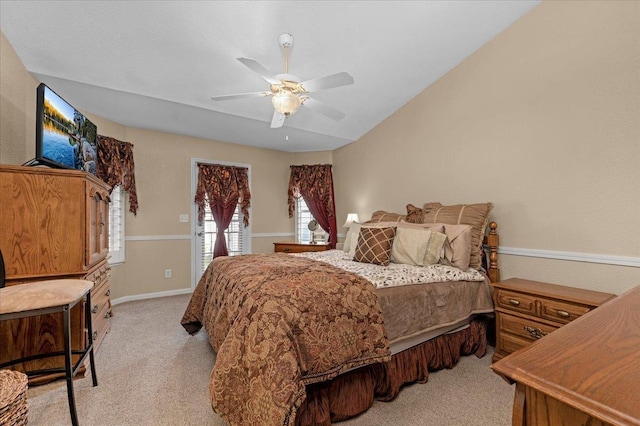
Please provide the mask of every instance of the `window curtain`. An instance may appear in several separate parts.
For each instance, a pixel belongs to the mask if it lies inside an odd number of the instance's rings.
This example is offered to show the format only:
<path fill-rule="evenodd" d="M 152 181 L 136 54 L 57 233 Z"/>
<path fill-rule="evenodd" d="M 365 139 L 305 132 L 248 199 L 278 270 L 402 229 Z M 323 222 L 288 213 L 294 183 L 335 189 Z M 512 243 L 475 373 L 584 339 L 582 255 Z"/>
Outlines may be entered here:
<path fill-rule="evenodd" d="M 329 233 L 329 244 L 332 249 L 336 249 L 337 237 L 337 228 L 335 212 L 335 205 L 332 174 L 332 167 L 329 163 L 324 165 L 308 165 L 290 166 L 291 172 L 288 194 L 289 217 L 292 218 L 295 210 L 295 199 L 302 196 L 313 216 L 324 230 Z"/>
<path fill-rule="evenodd" d="M 112 188 L 119 184 L 129 195 L 129 210 L 135 215 L 137 214 L 138 202 L 136 190 L 135 171 L 133 152 L 133 144 L 117 140 L 113 138 L 100 135 L 98 135 L 97 158 L 96 175 Z"/>
<path fill-rule="evenodd" d="M 233 217 L 237 205 L 240 204 L 244 225 L 248 227 L 249 221 L 250 193 L 247 168 L 199 163 L 198 178 L 195 198 L 195 202 L 198 206 L 198 220 L 203 220 L 205 212 L 205 202 L 209 203 L 217 229 L 213 258 L 220 256 L 227 256 L 228 252 L 224 233 L 227 229 Z"/>

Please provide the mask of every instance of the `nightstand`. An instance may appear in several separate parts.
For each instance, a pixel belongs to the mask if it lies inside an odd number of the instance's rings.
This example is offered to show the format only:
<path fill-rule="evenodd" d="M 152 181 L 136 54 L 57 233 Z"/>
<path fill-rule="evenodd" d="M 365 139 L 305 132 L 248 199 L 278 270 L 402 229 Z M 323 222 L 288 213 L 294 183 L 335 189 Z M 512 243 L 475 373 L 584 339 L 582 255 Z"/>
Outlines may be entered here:
<path fill-rule="evenodd" d="M 494 362 L 515 351 L 524 347 L 612 299 L 616 295 L 583 289 L 516 278 L 512 278 L 492 284 L 494 291 L 493 297 L 496 317 L 496 346 L 492 361 Z"/>
<path fill-rule="evenodd" d="M 274 245 L 274 251 L 276 252 L 293 253 L 310 252 L 325 251 L 330 249 L 329 243 L 318 243 L 310 244 L 312 243 L 282 242 L 275 242 Z"/>

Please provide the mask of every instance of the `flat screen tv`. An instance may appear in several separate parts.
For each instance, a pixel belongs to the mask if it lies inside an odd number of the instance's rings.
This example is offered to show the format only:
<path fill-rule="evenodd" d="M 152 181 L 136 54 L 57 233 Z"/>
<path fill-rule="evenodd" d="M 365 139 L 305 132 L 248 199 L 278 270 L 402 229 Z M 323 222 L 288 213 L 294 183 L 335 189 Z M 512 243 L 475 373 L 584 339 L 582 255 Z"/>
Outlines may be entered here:
<path fill-rule="evenodd" d="M 36 158 L 27 164 L 40 164 L 52 167 L 74 169 L 96 174 L 97 148 L 97 128 L 95 124 L 43 83 L 42 82 L 37 89 L 36 132 Z"/>

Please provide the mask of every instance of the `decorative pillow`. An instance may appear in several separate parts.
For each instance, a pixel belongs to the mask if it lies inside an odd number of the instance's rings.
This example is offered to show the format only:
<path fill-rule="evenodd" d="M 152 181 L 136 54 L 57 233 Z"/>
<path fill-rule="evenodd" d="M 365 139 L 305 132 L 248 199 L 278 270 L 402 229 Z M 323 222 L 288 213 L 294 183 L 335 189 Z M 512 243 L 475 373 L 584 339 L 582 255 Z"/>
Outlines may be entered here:
<path fill-rule="evenodd" d="M 371 219 L 365 223 L 388 222 L 399 222 L 407 216 L 396 213 L 387 212 L 382 210 L 378 210 L 373 213 Z"/>
<path fill-rule="evenodd" d="M 396 227 L 374 228 L 361 227 L 358 241 L 353 260 L 359 262 L 376 264 L 386 266 L 389 264 L 393 241 L 396 233 Z"/>
<path fill-rule="evenodd" d="M 471 252 L 469 266 L 475 269 L 481 269 L 482 253 L 482 244 L 486 227 L 489 221 L 489 214 L 492 209 L 492 203 L 465 204 L 444 206 L 440 203 L 428 203 L 423 206 L 424 214 L 423 223 L 465 224 L 473 227 L 472 233 Z"/>
<path fill-rule="evenodd" d="M 472 236 L 473 228 L 469 225 L 456 225 L 444 224 L 444 232 L 447 237 L 447 241 L 444 246 L 444 258 L 446 262 L 464 271 L 468 269 L 470 264 Z"/>
<path fill-rule="evenodd" d="M 407 213 L 406 218 L 406 222 L 413 223 L 424 223 L 424 214 L 425 214 L 424 210 L 415 206 L 411 204 L 407 204 L 406 209 Z"/>
<path fill-rule="evenodd" d="M 410 264 L 408 265 L 423 266 L 437 264 L 443 255 L 443 247 L 447 237 L 444 233 L 433 232 L 425 228 L 402 227 L 398 226 L 391 250 L 391 261 L 395 263 Z"/>

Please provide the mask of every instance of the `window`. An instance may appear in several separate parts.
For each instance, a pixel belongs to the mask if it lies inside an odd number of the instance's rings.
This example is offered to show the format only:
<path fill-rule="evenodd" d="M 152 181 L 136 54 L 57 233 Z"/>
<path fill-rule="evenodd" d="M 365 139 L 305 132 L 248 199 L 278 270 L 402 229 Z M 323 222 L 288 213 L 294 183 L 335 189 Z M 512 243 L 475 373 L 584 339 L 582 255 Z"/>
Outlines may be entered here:
<path fill-rule="evenodd" d="M 311 220 L 315 219 L 312 215 L 303 197 L 298 197 L 295 206 L 296 211 L 295 216 L 295 236 L 297 242 L 308 242 L 312 240 L 311 231 L 308 229 L 308 225 Z M 327 241 L 327 233 L 319 226 L 318 229 L 315 233 L 315 241 Z"/>
<path fill-rule="evenodd" d="M 300 197 L 296 199 L 295 209 L 296 207 L 295 220 L 295 234 L 297 242 L 309 242 L 311 239 L 311 233 L 308 228 L 308 224 L 313 218 L 303 197 Z"/>
<path fill-rule="evenodd" d="M 125 246 L 124 242 L 125 234 L 125 214 L 124 191 L 120 186 L 116 186 L 112 191 L 111 196 L 111 202 L 109 208 L 109 249 L 110 255 L 109 264 L 117 264 L 125 262 Z"/>
<path fill-rule="evenodd" d="M 245 226 L 244 228 L 243 216 L 239 205 L 237 205 L 232 219 L 226 231 L 224 232 L 229 256 L 239 255 L 243 254 L 243 241 Z M 203 224 L 204 228 L 201 243 L 202 263 L 202 273 L 213 259 L 214 246 L 217 233 L 217 227 L 207 201 L 205 205 L 205 214 Z"/>

